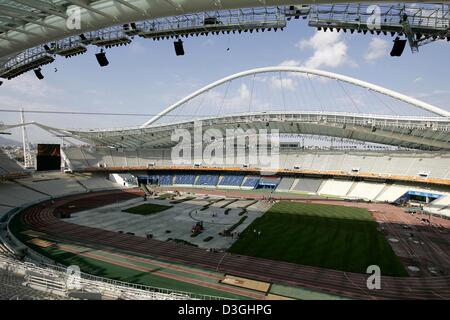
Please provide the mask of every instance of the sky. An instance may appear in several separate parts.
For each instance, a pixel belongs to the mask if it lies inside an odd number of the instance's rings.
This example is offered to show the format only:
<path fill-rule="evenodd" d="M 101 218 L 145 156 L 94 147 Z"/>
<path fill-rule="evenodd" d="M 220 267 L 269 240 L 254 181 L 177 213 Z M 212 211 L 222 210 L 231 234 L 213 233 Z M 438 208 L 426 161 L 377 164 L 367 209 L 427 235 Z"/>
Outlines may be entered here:
<path fill-rule="evenodd" d="M 0 85 L 0 109 L 12 109 L 133 113 L 143 113 L 154 114 L 199 88 L 231 74 L 253 68 L 278 65 L 301 66 L 335 72 L 386 87 L 435 105 L 450 111 L 450 62 L 450 43 L 440 41 L 421 47 L 419 53 L 412 54 L 408 47 L 401 58 L 390 57 L 389 52 L 392 46 L 392 37 L 324 32 L 319 32 L 307 26 L 307 22 L 294 20 L 282 32 L 248 33 L 202 37 L 184 39 L 185 56 L 175 56 L 172 40 L 156 41 L 136 38 L 131 45 L 107 50 L 110 65 L 104 68 L 99 67 L 95 58 L 96 48 L 90 48 L 87 54 L 67 59 L 58 57 L 55 63 L 43 67 L 44 80 L 40 81 L 31 72 Z M 139 125 L 147 121 L 149 117 L 114 116 L 48 115 L 26 114 L 26 121 L 34 121 L 60 128 L 113 128 Z M 29 135 L 32 143 L 42 143 L 59 142 L 55 138 L 37 128 L 29 128 Z M 0 122 L 7 124 L 20 122 L 19 114 L 0 112 Z M 9 138 L 21 140 L 20 132 L 16 129 Z"/>

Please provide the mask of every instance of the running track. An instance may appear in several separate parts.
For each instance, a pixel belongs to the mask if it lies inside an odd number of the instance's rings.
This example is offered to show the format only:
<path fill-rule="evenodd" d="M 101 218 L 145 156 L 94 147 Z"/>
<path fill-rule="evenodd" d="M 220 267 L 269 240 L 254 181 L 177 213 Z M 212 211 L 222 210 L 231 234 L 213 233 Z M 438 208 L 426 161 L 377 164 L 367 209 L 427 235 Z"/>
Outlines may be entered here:
<path fill-rule="evenodd" d="M 21 213 L 22 222 L 30 228 L 64 240 L 74 241 L 88 244 L 94 247 L 110 248 L 138 255 L 147 255 L 160 259 L 238 276 L 269 282 L 301 287 L 331 294 L 360 299 L 450 299 L 450 276 L 420 278 L 412 277 L 406 278 L 382 277 L 381 284 L 382 290 L 368 290 L 366 286 L 366 279 L 368 275 L 344 272 L 252 257 L 220 252 L 210 252 L 196 247 L 144 238 L 100 229 L 72 224 L 56 218 L 55 213 L 62 212 L 75 212 L 93 208 L 143 195 L 142 191 L 134 190 L 126 191 L 102 192 L 65 197 L 54 201 L 54 203 L 46 202 L 29 208 Z"/>

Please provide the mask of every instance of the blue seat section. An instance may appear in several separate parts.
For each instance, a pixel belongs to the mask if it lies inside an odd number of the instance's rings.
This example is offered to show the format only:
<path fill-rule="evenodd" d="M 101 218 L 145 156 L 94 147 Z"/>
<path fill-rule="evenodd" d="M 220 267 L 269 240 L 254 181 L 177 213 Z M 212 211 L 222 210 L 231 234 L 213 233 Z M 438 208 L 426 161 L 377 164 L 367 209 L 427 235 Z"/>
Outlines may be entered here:
<path fill-rule="evenodd" d="M 281 179 L 278 177 L 262 177 L 259 182 L 256 188 L 259 189 L 276 189 Z"/>
<path fill-rule="evenodd" d="M 193 185 L 195 181 L 196 176 L 191 174 L 180 174 L 175 176 L 175 184 L 188 185 Z"/>
<path fill-rule="evenodd" d="M 149 175 L 147 176 L 139 176 L 138 179 L 140 183 L 142 183 L 154 185 L 158 184 L 161 185 L 172 185 L 173 183 L 173 175 Z"/>
<path fill-rule="evenodd" d="M 225 175 L 221 181 L 220 181 L 219 185 L 228 186 L 241 186 L 245 176 L 239 175 Z"/>
<path fill-rule="evenodd" d="M 216 186 L 219 180 L 219 175 L 199 175 L 199 177 L 196 182 L 196 185 L 203 185 Z"/>
<path fill-rule="evenodd" d="M 247 178 L 242 186 L 245 187 L 251 187 L 256 188 L 256 187 L 259 183 L 260 179 L 259 177 L 251 176 L 247 177 Z"/>
<path fill-rule="evenodd" d="M 173 175 L 160 175 L 159 178 L 159 184 L 162 185 L 172 185 L 173 183 Z"/>

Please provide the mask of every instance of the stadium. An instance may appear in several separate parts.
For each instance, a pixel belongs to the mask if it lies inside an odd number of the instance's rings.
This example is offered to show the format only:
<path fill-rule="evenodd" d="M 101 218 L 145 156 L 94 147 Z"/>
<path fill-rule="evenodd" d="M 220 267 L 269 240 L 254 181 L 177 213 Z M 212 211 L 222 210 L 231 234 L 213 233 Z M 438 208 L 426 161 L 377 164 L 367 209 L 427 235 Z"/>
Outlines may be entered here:
<path fill-rule="evenodd" d="M 194 90 L 181 99 L 172 99 L 142 123 L 129 127 L 76 129 L 34 121 L 26 122 L 23 110 L 21 123 L 0 123 L 3 135 L 20 129 L 24 162 L 18 163 L 9 152 L 0 151 L 0 299 L 205 300 L 249 299 L 260 300 L 312 300 L 383 299 L 450 300 L 450 110 L 386 87 L 340 73 L 299 66 L 276 65 L 249 69 L 226 75 Z M 55 1 L 40 8 L 43 18 L 31 21 L 26 26 L 0 25 L 11 29 L 0 34 L 0 75 L 6 82 L 34 69 L 37 77 L 43 76 L 40 67 L 53 62 L 55 56 L 82 54 L 88 44 L 106 48 L 131 42 L 131 36 L 180 39 L 194 34 L 284 28 L 287 21 L 305 17 L 314 28 L 355 28 L 350 21 L 321 20 L 313 12 L 327 16 L 339 7 L 311 5 L 306 1 L 265 1 L 262 10 L 260 1 L 247 1 L 239 9 L 234 1 L 219 1 L 220 8 L 194 1 L 166 1 L 149 15 L 146 1 Z M 405 34 L 413 52 L 428 42 L 448 39 L 449 26 L 410 25 L 399 31 L 399 25 L 385 21 L 380 32 Z M 83 7 L 83 13 L 99 16 L 85 29 L 62 34 L 61 9 L 67 2 Z M 169 30 L 160 17 L 191 17 L 208 11 L 200 29 L 178 25 Z M 30 144 L 27 130 L 35 127 L 65 142 Z M 225 23 L 226 16 L 233 17 L 233 9 L 252 15 L 251 24 L 245 21 Z M 0 9 L 17 15 L 26 9 L 16 1 L 8 1 Z M 49 30 L 44 36 L 29 32 L 33 23 Z M 120 20 L 112 19 L 115 10 L 124 10 Z M 100 66 L 106 57 L 103 48 L 97 57 Z M 175 41 L 175 53 L 182 55 L 179 40 Z M 156 28 L 148 29 L 149 21 L 162 23 Z M 284 14 L 271 21 L 271 12 Z M 263 14 L 264 20 L 255 20 L 253 16 Z M 44 4 L 34 0 L 34 9 Z"/>

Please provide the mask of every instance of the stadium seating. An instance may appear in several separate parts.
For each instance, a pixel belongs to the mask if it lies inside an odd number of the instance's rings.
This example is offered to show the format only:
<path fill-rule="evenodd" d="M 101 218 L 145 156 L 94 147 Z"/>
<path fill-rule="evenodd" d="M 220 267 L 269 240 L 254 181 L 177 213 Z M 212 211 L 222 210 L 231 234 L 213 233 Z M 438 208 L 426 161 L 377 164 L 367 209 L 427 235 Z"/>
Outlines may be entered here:
<path fill-rule="evenodd" d="M 31 203 L 44 200 L 49 198 L 48 195 L 31 190 L 17 183 L 13 182 L 0 182 L 0 204 L 8 206 L 19 207 L 27 203 Z"/>
<path fill-rule="evenodd" d="M 254 176 L 247 176 L 242 185 L 243 188 L 256 188 L 260 180 L 260 177 Z"/>
<path fill-rule="evenodd" d="M 216 186 L 219 180 L 219 175 L 199 175 L 197 180 L 194 185 L 211 186 Z"/>
<path fill-rule="evenodd" d="M 272 176 L 271 177 L 265 176 L 261 176 L 260 180 L 258 183 L 257 188 L 263 188 L 276 189 L 281 179 L 280 177 Z"/>
<path fill-rule="evenodd" d="M 120 186 L 108 180 L 107 179 L 105 175 L 99 174 L 78 174 L 74 175 L 74 177 L 78 182 L 88 190 L 92 191 L 96 191 L 112 189 L 119 189 L 123 187 L 121 186 Z"/>
<path fill-rule="evenodd" d="M 171 175 L 159 175 L 158 180 L 160 185 L 173 185 L 173 176 Z"/>
<path fill-rule="evenodd" d="M 111 149 L 112 165 L 114 167 L 124 167 L 128 166 L 127 163 L 125 154 L 123 150 L 117 149 Z"/>
<path fill-rule="evenodd" d="M 67 148 L 62 151 L 62 154 L 66 157 L 66 161 L 70 162 L 68 164 L 72 170 L 81 170 L 85 168 L 90 166 L 88 162 L 86 160 L 83 152 L 81 148 Z"/>
<path fill-rule="evenodd" d="M 139 162 L 136 150 L 125 150 L 124 153 L 126 164 L 126 166 L 135 167 L 135 166 L 139 166 Z"/>
<path fill-rule="evenodd" d="M 25 170 L 18 164 L 13 160 L 8 157 L 4 152 L 0 150 L 0 176 L 4 176 L 21 174 L 25 174 Z"/>
<path fill-rule="evenodd" d="M 318 191 L 319 194 L 324 195 L 329 195 L 342 197 L 346 196 L 352 186 L 354 182 L 353 181 L 343 180 L 330 179 L 326 181 L 325 182 Z"/>
<path fill-rule="evenodd" d="M 348 194 L 348 197 L 354 198 L 358 199 L 373 200 L 379 195 L 386 185 L 382 183 L 368 182 L 357 182 L 353 187 Z"/>
<path fill-rule="evenodd" d="M 445 216 L 450 218 L 450 193 L 445 193 L 443 197 L 432 202 L 432 203 L 425 207 L 425 210 L 434 214 Z"/>
<path fill-rule="evenodd" d="M 291 188 L 295 180 L 294 178 L 289 178 L 283 177 L 285 178 L 282 178 L 280 183 L 279 184 L 277 188 L 277 191 L 289 191 Z"/>
<path fill-rule="evenodd" d="M 313 194 L 317 193 L 319 189 L 324 181 L 323 179 L 307 178 L 299 178 L 296 184 L 295 181 L 292 188 L 292 191 L 295 191 L 309 193 L 313 193 Z"/>
<path fill-rule="evenodd" d="M 72 149 L 74 148 L 64 149 L 64 151 L 63 151 L 67 157 L 69 157 L 70 162 L 75 161 L 80 164 L 84 160 L 88 163 L 89 167 L 99 167 L 99 165 L 103 165 L 107 162 L 103 160 L 106 155 L 106 152 L 109 152 L 109 149 L 101 149 L 95 150 L 97 149 L 83 148 L 82 147 L 78 149 L 81 150 L 81 155 L 75 152 L 76 157 L 74 158 L 70 158 L 71 155 L 72 157 Z"/>
<path fill-rule="evenodd" d="M 419 173 L 427 172 L 431 178 L 450 178 L 450 170 L 449 165 L 450 157 L 449 153 L 431 152 L 389 151 L 349 151 L 309 150 L 281 149 L 280 160 L 281 167 L 285 169 L 292 169 L 296 167 L 306 170 L 352 172 L 359 172 L 363 173 L 408 176 L 418 177 Z M 146 167 L 150 164 L 161 166 L 168 166 L 172 165 L 170 149 L 150 149 L 126 150 L 105 148 L 71 147 L 63 150 L 69 159 L 72 169 L 80 169 L 84 167 L 98 167 L 100 162 L 108 167 L 137 166 Z"/>
<path fill-rule="evenodd" d="M 176 175 L 174 184 L 183 185 L 193 185 L 195 182 L 196 177 L 195 175 L 187 174 L 178 174 L 180 175 Z"/>
<path fill-rule="evenodd" d="M 22 184 L 33 190 L 55 197 L 66 195 L 86 192 L 88 190 L 76 180 L 71 178 L 70 176 L 58 174 L 47 174 L 42 176 L 36 176 L 29 178 L 21 179 L 20 182 Z"/>
<path fill-rule="evenodd" d="M 222 179 L 219 183 L 219 186 L 223 186 L 240 187 L 242 184 L 244 180 L 245 176 L 241 175 L 224 175 Z"/>
<path fill-rule="evenodd" d="M 55 295 L 42 292 L 23 285 L 25 282 L 25 278 L 21 276 L 0 269 L 0 300 L 31 300 L 29 299 L 38 300 L 62 300 L 68 298 L 60 297 Z"/>
<path fill-rule="evenodd" d="M 382 192 L 380 194 L 375 200 L 385 202 L 393 202 L 395 201 L 407 192 L 412 190 L 417 191 L 422 191 L 422 189 L 415 188 L 410 186 L 399 184 L 392 184 L 394 185 L 390 185 Z"/>

